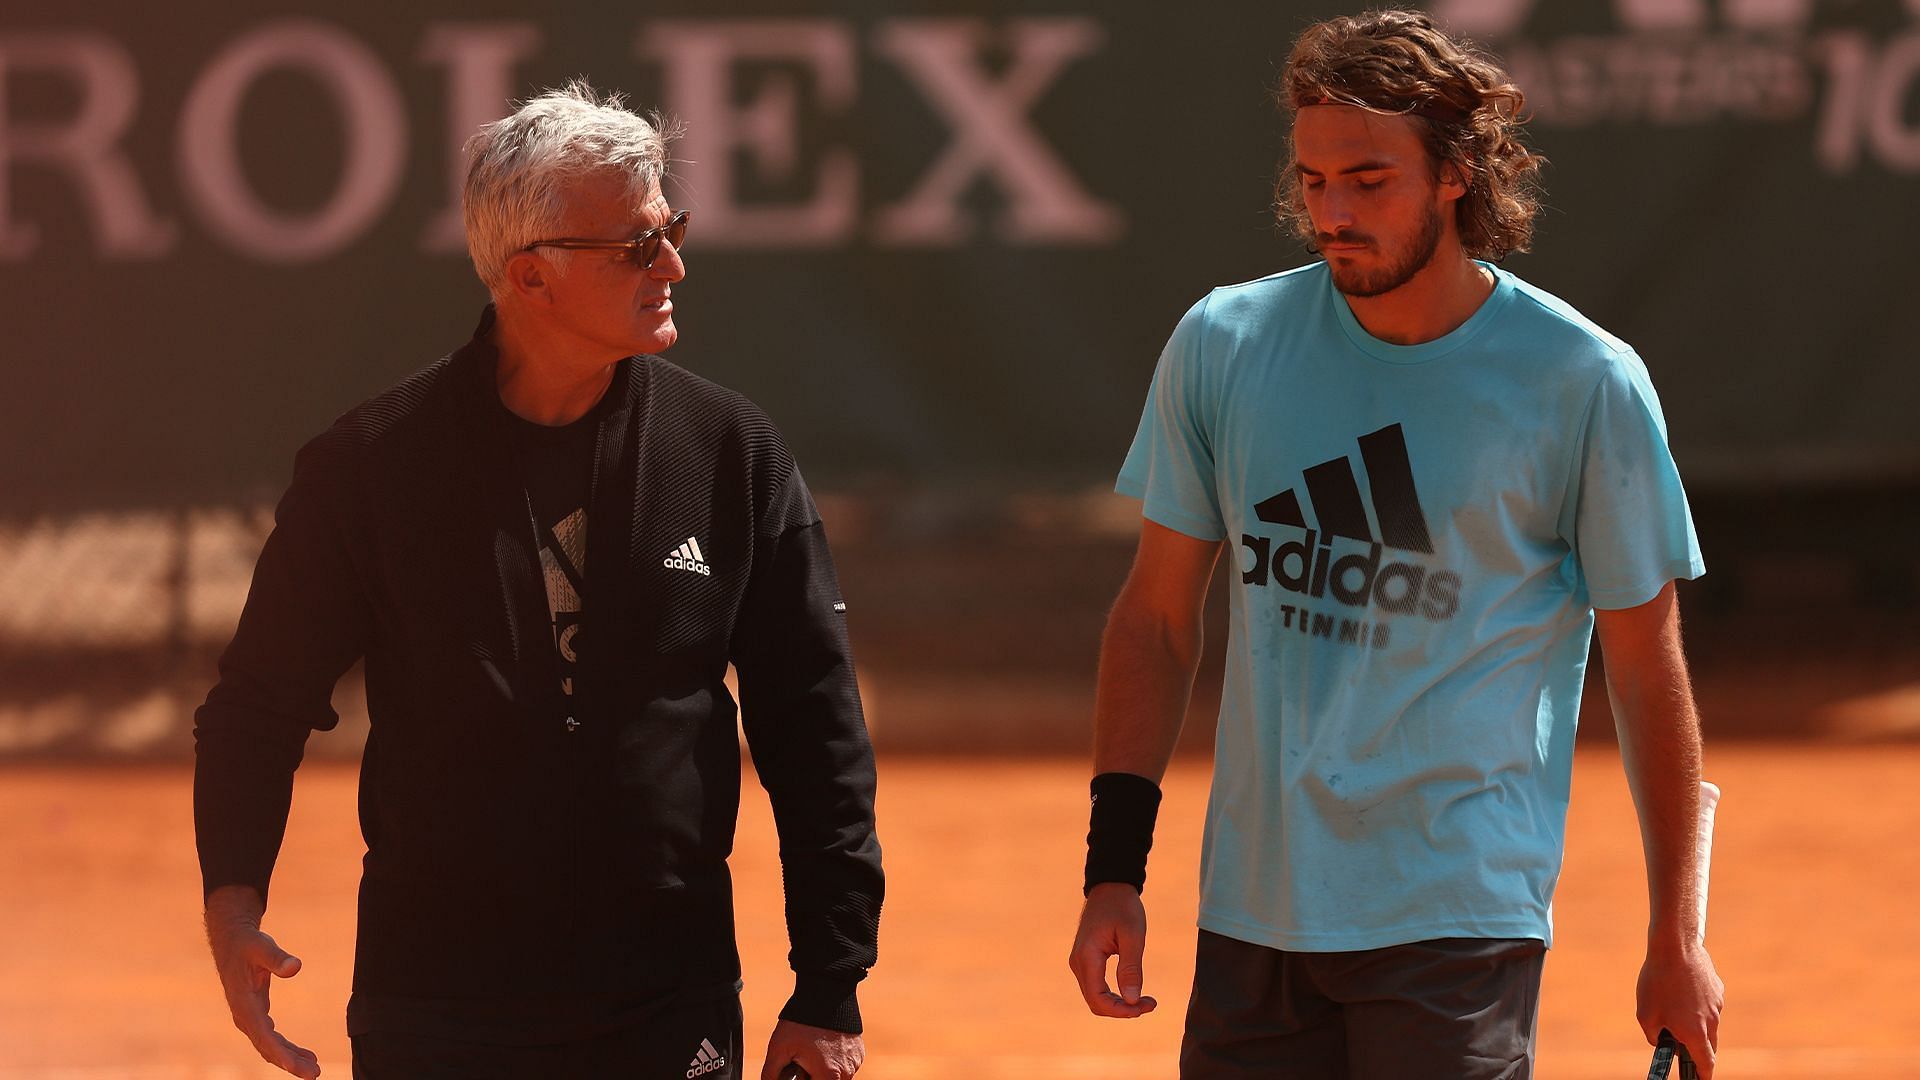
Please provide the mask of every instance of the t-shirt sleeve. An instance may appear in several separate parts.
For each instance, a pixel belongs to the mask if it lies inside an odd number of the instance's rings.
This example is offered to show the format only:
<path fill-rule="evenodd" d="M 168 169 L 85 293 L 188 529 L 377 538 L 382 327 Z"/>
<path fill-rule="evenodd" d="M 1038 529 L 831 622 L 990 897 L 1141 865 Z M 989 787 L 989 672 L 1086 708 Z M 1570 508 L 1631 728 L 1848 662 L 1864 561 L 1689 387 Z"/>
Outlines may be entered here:
<path fill-rule="evenodd" d="M 1180 320 L 1159 359 L 1140 423 L 1116 484 L 1116 491 L 1142 500 L 1142 515 L 1150 521 L 1202 540 L 1217 541 L 1224 537 L 1225 529 L 1217 492 L 1213 440 L 1214 400 L 1202 361 L 1207 299 L 1200 300 Z"/>
<path fill-rule="evenodd" d="M 1672 580 L 1698 578 L 1705 569 L 1683 485 L 1669 448 L 1663 412 L 1642 361 L 1631 353 L 1623 353 L 1609 367 L 1589 405 L 1578 457 L 1574 465 L 1561 535 L 1572 547 L 1591 605 L 1601 609 L 1623 609 L 1649 602 Z"/>

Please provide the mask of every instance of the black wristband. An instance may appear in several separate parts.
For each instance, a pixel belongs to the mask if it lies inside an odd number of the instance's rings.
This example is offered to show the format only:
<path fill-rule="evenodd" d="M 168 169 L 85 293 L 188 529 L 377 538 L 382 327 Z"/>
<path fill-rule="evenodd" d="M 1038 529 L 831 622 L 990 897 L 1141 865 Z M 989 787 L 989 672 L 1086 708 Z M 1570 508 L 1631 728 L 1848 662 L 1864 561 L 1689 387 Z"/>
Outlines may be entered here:
<path fill-rule="evenodd" d="M 1125 772 L 1107 772 L 1094 777 L 1090 786 L 1092 800 L 1083 896 L 1097 884 L 1120 881 L 1142 891 L 1161 794 L 1159 786 L 1145 777 Z"/>

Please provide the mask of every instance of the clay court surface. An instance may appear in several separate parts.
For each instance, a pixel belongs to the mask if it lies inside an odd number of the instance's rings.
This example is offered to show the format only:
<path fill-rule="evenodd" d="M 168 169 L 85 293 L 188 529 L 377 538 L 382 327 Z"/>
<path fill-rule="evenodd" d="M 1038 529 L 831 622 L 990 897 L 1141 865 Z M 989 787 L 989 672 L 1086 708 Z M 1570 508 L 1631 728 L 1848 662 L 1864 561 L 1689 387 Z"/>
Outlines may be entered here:
<path fill-rule="evenodd" d="M 967 1077 L 1170 1078 L 1191 965 L 1197 848 L 1208 764 L 1186 761 L 1171 774 L 1149 890 L 1148 992 L 1160 995 L 1161 1012 L 1132 1023 L 1091 1018 L 1080 1003 L 1063 963 L 1077 909 L 1086 768 L 1076 759 L 882 758 L 880 823 L 890 881 L 880 964 L 863 993 L 872 1080 Z M 1709 942 L 1730 988 L 1721 1077 L 1920 1077 L 1920 991 L 1911 974 L 1920 927 L 1920 803 L 1912 793 L 1920 745 L 1829 746 L 1748 742 L 1713 751 L 1708 772 L 1726 788 L 1714 868 Z M 13 765 L 0 773 L 0 1076 L 12 1080 L 193 1080 L 281 1075 L 261 1064 L 228 1022 L 200 936 L 186 766 Z M 1615 752 L 1599 745 L 1579 754 L 1567 862 L 1557 904 L 1559 942 L 1547 962 L 1538 1074 L 1547 1079 L 1643 1077 L 1647 1058 L 1631 1016 L 1645 908 L 1636 829 Z M 319 1052 L 327 1076 L 348 1076 L 344 1027 L 359 843 L 352 766 L 316 761 L 302 770 L 268 927 L 307 967 L 275 992 L 280 1028 Z M 770 813 L 752 787 L 735 856 L 750 1049 L 758 1050 L 788 987 Z"/>

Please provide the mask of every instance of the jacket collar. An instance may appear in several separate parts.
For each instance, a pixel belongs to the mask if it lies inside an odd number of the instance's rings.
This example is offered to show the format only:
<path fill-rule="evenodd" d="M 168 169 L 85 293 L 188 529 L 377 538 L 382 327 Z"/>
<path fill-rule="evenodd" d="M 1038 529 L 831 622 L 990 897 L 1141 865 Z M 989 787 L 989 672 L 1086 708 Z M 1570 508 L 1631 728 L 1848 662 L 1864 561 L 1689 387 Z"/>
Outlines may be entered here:
<path fill-rule="evenodd" d="M 491 337 L 498 320 L 494 304 L 485 305 L 470 339 L 449 357 L 461 388 L 461 408 L 486 436 L 480 442 L 505 454 L 507 444 L 505 426 L 500 422 L 503 411 L 497 385 L 498 349 Z M 632 435 L 631 419 L 643 396 L 647 381 L 645 357 L 628 357 L 619 361 L 605 394 L 613 398 L 600 411 L 599 431 L 602 455 L 599 465 L 609 465 L 604 452 L 618 449 Z"/>

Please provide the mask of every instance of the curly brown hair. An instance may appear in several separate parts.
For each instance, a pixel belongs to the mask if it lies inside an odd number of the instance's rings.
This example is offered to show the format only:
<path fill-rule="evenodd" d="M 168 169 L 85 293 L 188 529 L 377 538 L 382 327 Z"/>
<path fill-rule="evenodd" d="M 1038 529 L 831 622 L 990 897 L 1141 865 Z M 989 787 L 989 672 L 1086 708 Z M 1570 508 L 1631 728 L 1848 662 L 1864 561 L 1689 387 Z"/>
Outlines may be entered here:
<path fill-rule="evenodd" d="M 1440 163 L 1451 163 L 1467 183 L 1467 192 L 1455 205 L 1461 245 L 1470 257 L 1496 260 L 1529 248 L 1539 203 L 1538 174 L 1546 159 L 1520 142 L 1525 96 L 1498 65 L 1468 44 L 1450 39 L 1426 14 L 1403 10 L 1378 10 L 1313 24 L 1297 38 L 1276 97 L 1290 117 L 1303 107 L 1318 104 L 1348 104 L 1380 114 L 1408 116 L 1417 120 L 1438 176 Z M 1300 177 L 1291 153 L 1275 188 L 1276 214 L 1282 225 L 1291 227 L 1315 251 L 1315 232 L 1304 205 Z"/>

